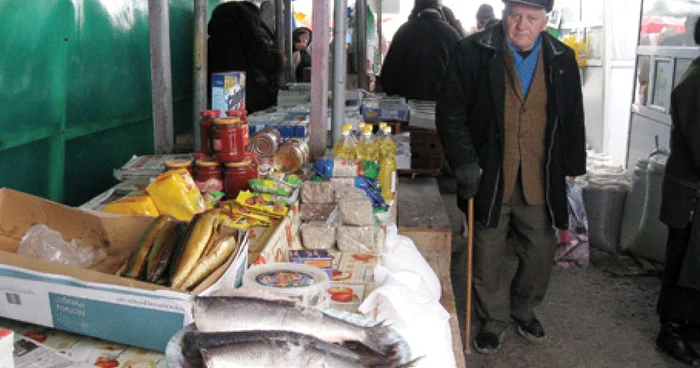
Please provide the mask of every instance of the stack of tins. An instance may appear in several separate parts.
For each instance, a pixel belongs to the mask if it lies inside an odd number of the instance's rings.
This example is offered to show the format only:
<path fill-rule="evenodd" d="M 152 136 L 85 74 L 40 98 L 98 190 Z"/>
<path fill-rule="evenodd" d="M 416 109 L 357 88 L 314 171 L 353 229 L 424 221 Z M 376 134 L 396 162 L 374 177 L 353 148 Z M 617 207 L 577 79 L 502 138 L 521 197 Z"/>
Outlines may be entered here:
<path fill-rule="evenodd" d="M 220 110 L 206 110 L 200 112 L 200 138 L 201 150 L 194 154 L 194 165 L 188 160 L 181 160 L 180 165 L 188 164 L 188 166 L 179 166 L 178 168 L 187 167 L 201 192 L 223 191 L 228 199 L 235 199 L 240 191 L 249 189 L 248 180 L 258 178 L 257 159 L 257 154 L 248 150 L 248 128 L 245 110 L 226 110 L 226 116 L 221 116 Z M 169 165 L 176 163 L 166 162 L 166 169 L 171 169 Z"/>
<path fill-rule="evenodd" d="M 300 170 L 309 160 L 309 149 L 308 145 L 305 141 L 298 139 L 289 139 L 283 141 L 282 136 L 279 130 L 272 126 L 268 126 L 256 133 L 251 139 L 251 146 L 250 150 L 258 155 L 259 164 L 259 168 L 261 175 L 265 175 L 271 171 L 273 167 L 284 173 L 294 173 Z"/>

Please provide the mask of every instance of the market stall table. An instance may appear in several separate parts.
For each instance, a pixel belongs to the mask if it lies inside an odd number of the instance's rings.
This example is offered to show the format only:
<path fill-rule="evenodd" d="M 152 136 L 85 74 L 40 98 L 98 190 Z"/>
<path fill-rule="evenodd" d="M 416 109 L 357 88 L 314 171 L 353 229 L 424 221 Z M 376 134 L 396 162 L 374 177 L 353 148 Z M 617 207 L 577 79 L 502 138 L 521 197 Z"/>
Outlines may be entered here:
<path fill-rule="evenodd" d="M 436 273 L 442 286 L 442 296 L 440 302 L 450 315 L 450 322 L 453 339 L 453 350 L 457 367 L 466 367 L 462 342 L 450 274 L 451 254 L 451 224 L 440 194 L 437 180 L 433 178 L 406 178 L 402 177 L 399 181 L 398 202 L 398 233 L 412 239 L 418 249 Z"/>

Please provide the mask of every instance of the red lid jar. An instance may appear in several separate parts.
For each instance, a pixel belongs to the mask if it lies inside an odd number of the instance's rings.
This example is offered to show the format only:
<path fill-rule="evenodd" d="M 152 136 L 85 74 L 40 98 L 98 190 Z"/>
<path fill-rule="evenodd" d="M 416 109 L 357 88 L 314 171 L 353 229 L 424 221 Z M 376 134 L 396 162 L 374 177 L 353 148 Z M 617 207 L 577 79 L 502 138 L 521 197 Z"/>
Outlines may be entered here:
<path fill-rule="evenodd" d="M 240 191 L 249 190 L 249 180 L 255 178 L 255 174 L 250 160 L 245 160 L 240 162 L 230 162 L 225 164 L 224 179 L 224 190 L 226 194 L 226 199 L 232 200 L 236 198 Z"/>
<path fill-rule="evenodd" d="M 224 163 L 241 161 L 245 159 L 245 142 L 244 138 L 245 132 L 244 127 L 239 118 L 233 117 L 222 117 L 214 120 L 213 138 L 212 142 L 214 153 L 214 158 L 218 161 Z"/>
<path fill-rule="evenodd" d="M 249 144 L 249 130 L 247 118 L 247 110 L 227 110 L 226 115 L 230 117 L 236 117 L 240 118 L 243 125 L 244 131 L 244 142 L 245 150 L 248 150 Z"/>
<path fill-rule="evenodd" d="M 222 168 L 219 162 L 211 159 L 202 159 L 195 161 L 194 180 L 200 192 L 223 191 L 223 179 Z"/>
<path fill-rule="evenodd" d="M 200 112 L 200 116 L 203 118 L 200 121 L 200 151 L 205 154 L 211 154 L 212 152 L 211 142 L 212 138 L 212 128 L 214 124 L 214 119 L 218 118 L 222 113 L 218 110 L 205 110 Z"/>

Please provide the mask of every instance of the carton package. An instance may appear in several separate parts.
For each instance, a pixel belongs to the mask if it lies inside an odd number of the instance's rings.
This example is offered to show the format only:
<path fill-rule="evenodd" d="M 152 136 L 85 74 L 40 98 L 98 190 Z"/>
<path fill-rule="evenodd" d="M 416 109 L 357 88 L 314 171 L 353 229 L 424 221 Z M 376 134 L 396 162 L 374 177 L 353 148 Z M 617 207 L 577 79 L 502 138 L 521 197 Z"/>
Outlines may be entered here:
<path fill-rule="evenodd" d="M 0 316 L 7 318 L 159 351 L 164 351 L 168 341 L 173 334 L 192 321 L 191 304 L 193 295 L 206 295 L 221 288 L 239 287 L 247 265 L 248 241 L 245 235 L 239 250 L 189 294 L 161 286 L 113 275 L 138 243 L 139 238 L 154 219 L 149 217 L 123 216 L 77 209 L 2 187 L 0 191 L 0 289 L 6 294 L 0 301 Z M 103 247 L 109 256 L 89 270 L 27 257 L 16 254 L 21 238 L 31 226 L 36 224 L 43 224 L 61 233 L 65 239 L 79 239 L 86 244 Z"/>
<path fill-rule="evenodd" d="M 353 283 L 341 283 L 333 282 L 327 292 L 330 296 L 330 307 L 336 309 L 348 311 L 357 314 L 359 306 L 366 296 L 367 284 Z"/>
<path fill-rule="evenodd" d="M 346 283 L 357 283 L 374 284 L 374 270 L 378 262 L 379 256 L 368 253 L 357 253 L 335 252 L 330 252 L 333 259 L 333 273 L 331 279 L 332 284 L 337 282 Z"/>
<path fill-rule="evenodd" d="M 249 234 L 253 234 L 250 246 L 249 261 L 249 265 L 259 265 L 271 263 L 289 262 L 289 250 L 294 249 L 303 249 L 301 243 L 299 236 L 299 231 L 301 224 L 298 203 L 291 204 L 288 213 L 277 226 L 273 228 L 257 228 L 249 229 Z"/>
<path fill-rule="evenodd" d="M 212 90 L 211 97 L 211 106 L 213 110 L 219 110 L 223 112 L 230 110 L 246 110 L 246 77 L 245 72 L 239 71 L 230 71 L 228 72 L 212 73 L 211 80 L 211 86 Z"/>
<path fill-rule="evenodd" d="M 330 280 L 333 276 L 332 269 L 333 258 L 326 249 L 308 249 L 304 250 L 290 250 L 289 253 L 290 263 L 303 264 L 313 266 L 322 269 L 328 276 Z"/>

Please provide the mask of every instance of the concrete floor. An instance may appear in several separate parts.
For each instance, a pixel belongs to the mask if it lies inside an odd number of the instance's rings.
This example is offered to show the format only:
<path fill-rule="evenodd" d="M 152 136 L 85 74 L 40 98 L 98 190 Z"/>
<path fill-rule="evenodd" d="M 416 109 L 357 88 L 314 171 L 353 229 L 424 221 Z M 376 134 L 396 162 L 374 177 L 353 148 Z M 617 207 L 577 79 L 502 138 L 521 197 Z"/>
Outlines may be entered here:
<path fill-rule="evenodd" d="M 654 342 L 658 328 L 658 318 L 655 312 L 655 305 L 660 283 L 659 276 L 617 276 L 592 262 L 587 268 L 574 268 L 566 269 L 555 267 L 546 299 L 536 311 L 547 332 L 547 339 L 539 344 L 532 344 L 523 339 L 511 327 L 504 337 L 501 351 L 493 355 L 481 355 L 470 349 L 466 356 L 468 368 L 505 367 L 677 367 L 683 366 L 664 356 L 655 349 Z M 455 204 L 454 184 L 441 177 L 440 183 L 443 200 L 452 220 L 453 230 L 453 254 L 452 275 L 458 311 L 464 311 L 466 302 L 466 264 L 465 239 L 461 236 L 462 216 Z M 459 317 L 464 339 L 464 312 Z M 475 325 L 471 338 L 479 331 Z"/>

